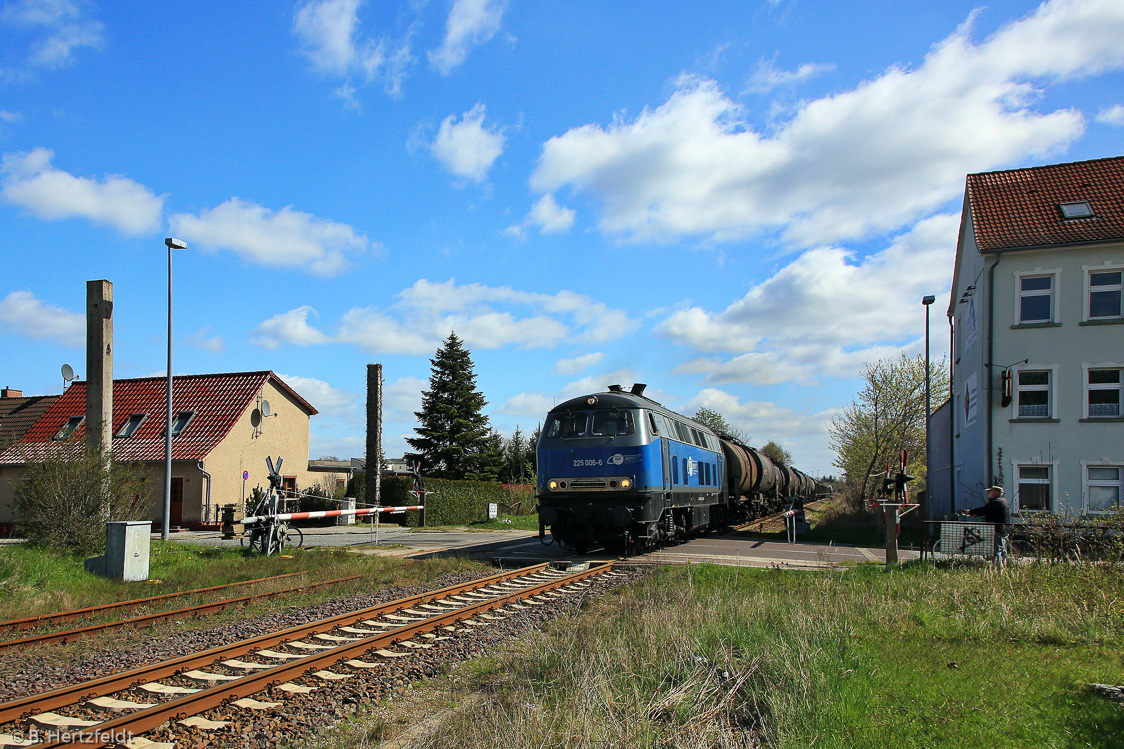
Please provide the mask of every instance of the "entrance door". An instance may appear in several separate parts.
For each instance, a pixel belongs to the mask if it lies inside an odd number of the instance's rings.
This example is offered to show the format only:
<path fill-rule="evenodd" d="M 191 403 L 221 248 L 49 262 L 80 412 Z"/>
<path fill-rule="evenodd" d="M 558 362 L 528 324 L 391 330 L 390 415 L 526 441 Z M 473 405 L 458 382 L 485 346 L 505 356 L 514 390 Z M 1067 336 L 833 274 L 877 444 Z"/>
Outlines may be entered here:
<path fill-rule="evenodd" d="M 169 525 L 178 525 L 182 524 L 183 516 L 183 477 L 172 477 L 171 481 Z"/>

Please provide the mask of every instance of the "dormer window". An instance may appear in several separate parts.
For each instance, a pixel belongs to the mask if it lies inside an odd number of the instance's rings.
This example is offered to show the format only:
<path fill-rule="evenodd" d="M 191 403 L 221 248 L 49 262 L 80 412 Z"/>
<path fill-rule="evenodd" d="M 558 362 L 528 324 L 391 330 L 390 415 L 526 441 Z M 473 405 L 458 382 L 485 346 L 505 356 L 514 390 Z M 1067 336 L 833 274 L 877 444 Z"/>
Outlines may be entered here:
<path fill-rule="evenodd" d="M 129 417 L 116 434 L 117 438 L 128 438 L 134 435 L 146 418 L 146 414 L 142 413 L 133 413 Z"/>
<path fill-rule="evenodd" d="M 171 434 L 173 438 L 178 437 L 188 425 L 194 416 L 194 411 L 181 411 L 176 414 L 172 421 Z"/>
<path fill-rule="evenodd" d="M 57 441 L 64 441 L 70 438 L 81 424 L 84 422 L 84 416 L 71 416 L 66 423 L 60 429 L 56 434 L 53 439 Z"/>
<path fill-rule="evenodd" d="M 1089 201 L 1072 201 L 1074 202 L 1060 203 L 1058 206 L 1061 212 L 1063 219 L 1073 219 L 1094 217 L 1094 214 Z"/>

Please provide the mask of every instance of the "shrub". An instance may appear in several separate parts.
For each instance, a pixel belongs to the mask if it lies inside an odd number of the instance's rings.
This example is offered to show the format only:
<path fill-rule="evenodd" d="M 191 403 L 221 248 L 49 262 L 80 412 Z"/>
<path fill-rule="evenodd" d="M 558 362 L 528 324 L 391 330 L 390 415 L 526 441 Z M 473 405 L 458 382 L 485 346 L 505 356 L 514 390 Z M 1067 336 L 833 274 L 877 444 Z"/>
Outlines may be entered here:
<path fill-rule="evenodd" d="M 425 502 L 426 510 L 425 525 L 462 525 L 486 519 L 488 503 L 495 503 L 507 508 L 518 507 L 525 514 L 528 509 L 531 513 L 538 511 L 533 502 L 523 501 L 520 506 L 518 494 L 496 482 L 462 481 L 429 478 L 424 481 L 427 493 Z M 411 511 L 406 514 L 405 525 L 415 528 L 421 524 L 420 511 Z M 413 497 L 406 494 L 406 499 L 413 503 Z M 386 501 L 384 488 L 384 504 L 390 504 Z"/>
<path fill-rule="evenodd" d="M 20 482 L 16 487 L 13 508 L 17 529 L 36 545 L 79 553 L 93 552 L 102 549 L 105 539 L 105 520 L 146 520 L 147 477 L 142 464 L 124 464 L 90 449 L 85 441 L 72 441 L 56 447 L 50 454 L 29 456 Z"/>

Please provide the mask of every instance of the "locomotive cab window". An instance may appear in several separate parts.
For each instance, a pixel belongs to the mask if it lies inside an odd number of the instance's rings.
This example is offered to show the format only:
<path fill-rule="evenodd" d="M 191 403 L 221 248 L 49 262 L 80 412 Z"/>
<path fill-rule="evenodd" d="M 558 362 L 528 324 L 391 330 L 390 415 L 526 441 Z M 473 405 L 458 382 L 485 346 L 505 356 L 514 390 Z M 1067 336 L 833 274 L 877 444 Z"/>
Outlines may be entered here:
<path fill-rule="evenodd" d="M 573 438 L 586 436 L 587 424 L 587 414 L 583 412 L 577 413 L 555 414 L 546 435 L 550 438 Z"/>
<path fill-rule="evenodd" d="M 602 410 L 594 412 L 591 432 L 592 436 L 607 436 L 630 435 L 635 431 L 633 416 L 632 412 L 618 409 Z"/>

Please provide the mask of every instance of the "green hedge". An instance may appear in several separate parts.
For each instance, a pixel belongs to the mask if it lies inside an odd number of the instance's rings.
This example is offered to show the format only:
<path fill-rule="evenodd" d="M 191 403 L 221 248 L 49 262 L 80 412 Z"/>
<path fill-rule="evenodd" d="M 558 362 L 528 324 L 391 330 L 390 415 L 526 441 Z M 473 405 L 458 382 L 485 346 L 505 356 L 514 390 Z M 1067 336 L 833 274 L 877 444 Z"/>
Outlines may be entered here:
<path fill-rule="evenodd" d="M 533 514 L 537 509 L 533 488 L 507 488 L 498 482 L 462 481 L 428 478 L 424 480 L 426 492 L 426 526 L 461 525 L 486 520 L 488 503 L 497 503 L 504 514 Z M 416 500 L 409 492 L 412 487 L 412 478 L 403 476 L 389 476 L 382 479 L 380 489 L 381 505 L 386 506 L 407 506 L 415 504 Z M 421 511 L 410 511 L 402 515 L 383 516 L 386 522 L 398 522 L 409 527 L 421 527 Z M 356 496 L 360 503 L 367 501 L 363 474 L 357 474 L 349 488 L 348 496 Z"/>

